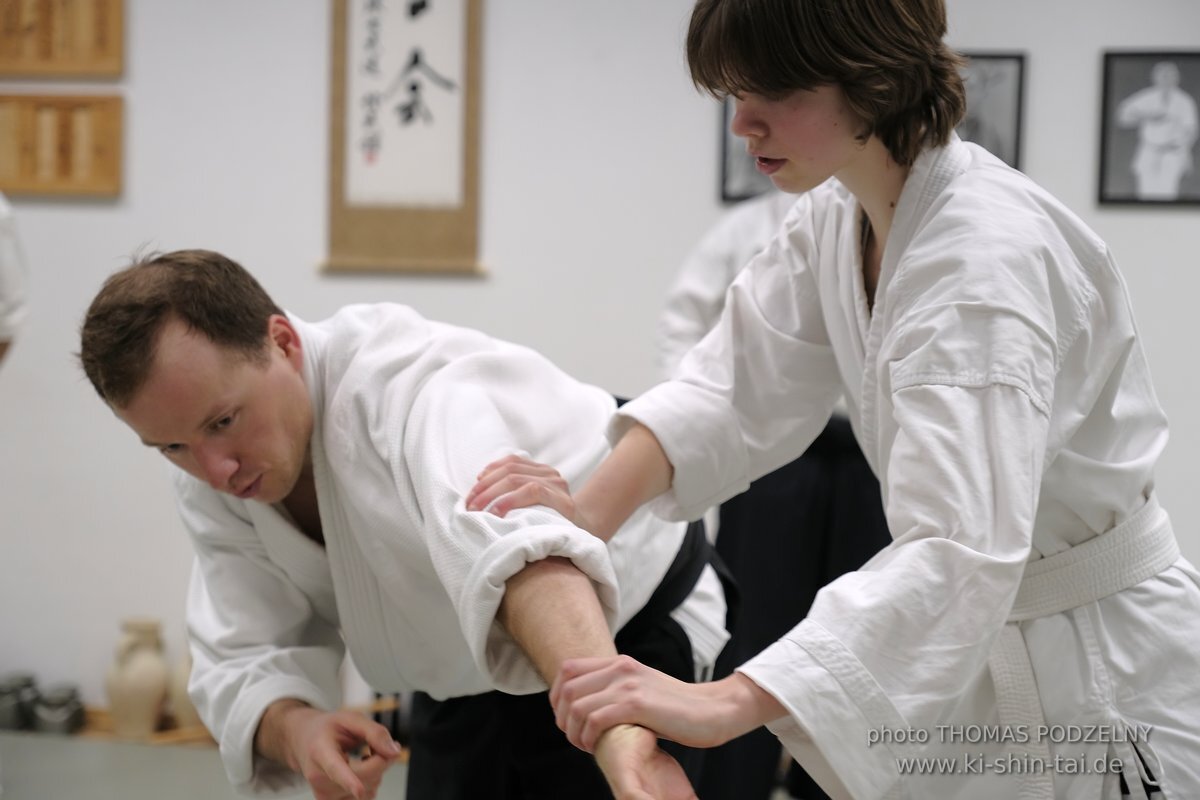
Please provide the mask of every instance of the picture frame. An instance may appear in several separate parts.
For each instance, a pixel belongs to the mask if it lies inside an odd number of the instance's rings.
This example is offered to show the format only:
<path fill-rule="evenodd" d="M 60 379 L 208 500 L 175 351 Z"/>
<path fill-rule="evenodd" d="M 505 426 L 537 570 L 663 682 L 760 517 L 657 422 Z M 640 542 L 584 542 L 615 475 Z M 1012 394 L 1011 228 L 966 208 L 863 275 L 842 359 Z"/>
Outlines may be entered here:
<path fill-rule="evenodd" d="M 1099 204 L 1159 205 L 1200 205 L 1200 113 L 1200 51 L 1110 51 L 1104 53 L 1098 200 Z"/>
<path fill-rule="evenodd" d="M 744 139 L 733 134 L 730 128 L 735 109 L 735 100 L 731 96 L 725 98 L 720 104 L 720 198 L 723 203 L 730 204 L 750 199 L 771 190 L 773 185 L 770 179 L 758 171 L 753 157 L 747 152 Z"/>
<path fill-rule="evenodd" d="M 967 61 L 962 71 L 967 103 L 966 114 L 956 129 L 961 139 L 973 142 L 987 149 L 1011 167 L 1020 170 L 1023 121 L 1025 54 L 1018 52 L 980 52 L 968 51 L 960 53 Z"/>

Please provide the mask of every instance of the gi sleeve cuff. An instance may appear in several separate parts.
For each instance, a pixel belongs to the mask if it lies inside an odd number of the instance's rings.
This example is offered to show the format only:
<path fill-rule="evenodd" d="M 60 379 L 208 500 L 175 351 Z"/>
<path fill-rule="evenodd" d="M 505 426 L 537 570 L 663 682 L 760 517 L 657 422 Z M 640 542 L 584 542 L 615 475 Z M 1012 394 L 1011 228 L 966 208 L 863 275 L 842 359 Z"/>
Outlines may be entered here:
<path fill-rule="evenodd" d="M 903 730 L 908 726 L 869 672 L 847 648 L 819 624 L 805 619 L 794 630 L 737 669 L 774 697 L 787 709 L 789 715 L 769 723 L 767 727 L 778 736 L 794 758 L 824 784 L 832 780 L 840 781 L 849 797 L 880 799 L 901 796 L 898 759 L 918 755 L 913 745 L 890 742 L 870 743 L 872 730 Z"/>
<path fill-rule="evenodd" d="M 506 589 L 506 582 L 529 564 L 550 557 L 567 558 L 592 581 L 610 630 L 615 627 L 620 608 L 618 584 L 607 549 L 601 540 L 578 528 L 561 524 L 537 524 L 517 528 L 492 542 L 482 553 L 467 576 L 457 605 L 464 634 L 479 669 L 489 676 L 497 689 L 513 694 L 529 694 L 547 689 L 533 664 L 511 636 L 495 619 Z"/>
<path fill-rule="evenodd" d="M 673 381 L 660 384 L 638 398 L 621 407 L 610 422 L 607 435 L 613 446 L 635 422 L 643 424 L 653 432 L 675 470 L 672 488 L 649 505 L 656 515 L 669 520 L 692 520 L 700 518 L 708 508 L 748 488 L 748 454 L 736 415 L 725 399 L 694 385 Z M 690 409 L 688 414 L 679 413 L 682 408 Z"/>

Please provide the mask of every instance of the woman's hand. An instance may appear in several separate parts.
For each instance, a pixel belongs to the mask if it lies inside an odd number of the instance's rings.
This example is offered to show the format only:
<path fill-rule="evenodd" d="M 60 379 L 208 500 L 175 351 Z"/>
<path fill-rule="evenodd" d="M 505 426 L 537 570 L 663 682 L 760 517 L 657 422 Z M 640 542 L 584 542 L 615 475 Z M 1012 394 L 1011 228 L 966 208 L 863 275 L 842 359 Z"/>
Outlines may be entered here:
<path fill-rule="evenodd" d="M 502 518 L 513 509 L 538 505 L 546 506 L 556 511 L 577 527 L 591 531 L 587 520 L 575 502 L 568 484 L 558 471 L 549 466 L 518 455 L 510 455 L 486 465 L 477 478 L 477 482 L 466 497 L 466 508 L 470 511 L 487 510 Z"/>
<path fill-rule="evenodd" d="M 621 438 L 611 452 L 573 496 L 566 480 L 553 468 L 522 456 L 511 455 L 485 466 L 465 501 L 468 511 L 488 510 L 502 517 L 514 508 L 543 505 L 555 510 L 576 526 L 607 542 L 640 506 L 670 489 L 674 469 L 652 431 L 641 424 L 635 424 Z"/>
<path fill-rule="evenodd" d="M 551 689 L 550 696 L 558 725 L 576 746 L 591 751 L 602 734 L 615 725 L 625 723 L 643 726 L 663 737 L 692 747 L 713 747 L 787 714 L 777 700 L 739 672 L 716 682 L 695 684 L 683 682 L 644 665 L 629 656 L 615 657 L 575 659 L 565 661 Z"/>
<path fill-rule="evenodd" d="M 722 718 L 723 710 L 710 695 L 707 684 L 689 684 L 646 666 L 628 656 L 576 659 L 565 661 L 551 689 L 550 697 L 556 716 L 556 722 L 573 744 L 590 752 L 594 748 L 599 737 L 615 725 L 626 723 L 648 727 L 660 736 L 691 746 L 710 747 L 723 743 Z"/>

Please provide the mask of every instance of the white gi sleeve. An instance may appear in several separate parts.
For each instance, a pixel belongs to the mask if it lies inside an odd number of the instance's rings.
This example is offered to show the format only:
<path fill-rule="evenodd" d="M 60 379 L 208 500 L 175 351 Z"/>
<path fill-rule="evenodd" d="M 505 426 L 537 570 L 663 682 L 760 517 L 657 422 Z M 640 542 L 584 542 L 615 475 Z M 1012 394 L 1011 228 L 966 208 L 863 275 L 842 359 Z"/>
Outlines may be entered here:
<path fill-rule="evenodd" d="M 8 341 L 14 337 L 24 318 L 26 310 L 26 279 L 24 257 L 17 234 L 15 222 L 8 201 L 0 194 L 0 341 Z"/>
<path fill-rule="evenodd" d="M 815 278 L 811 270 L 812 246 L 811 214 L 791 213 L 785 229 L 739 274 L 725 298 L 725 308 L 715 328 L 686 356 L 672 380 L 661 384 L 621 408 L 609 428 L 609 439 L 615 443 L 635 420 L 652 429 L 675 469 L 673 488 L 653 502 L 654 512 L 668 519 L 695 519 L 711 507 L 745 490 L 754 479 L 785 464 L 802 454 L 824 427 L 841 392 L 840 377 L 824 323 Z"/>
<path fill-rule="evenodd" d="M 985 667 L 993 642 L 1005 623 L 1029 557 L 1047 442 L 1055 360 L 1053 336 L 1015 315 L 952 306 L 940 310 L 941 317 L 914 326 L 880 357 L 890 374 L 890 398 L 896 431 L 886 468 L 886 515 L 895 541 L 858 571 L 842 576 L 820 591 L 805 621 L 739 669 L 783 703 L 790 715 L 769 726 L 802 762 L 816 751 L 854 798 L 882 798 L 898 781 L 897 758 L 913 755 L 912 744 L 867 743 L 871 731 L 931 730 Z"/>
<path fill-rule="evenodd" d="M 669 291 L 659 321 L 656 339 L 658 371 L 661 376 L 671 376 L 688 351 L 700 341 L 719 319 L 727 289 L 744 263 L 736 262 L 736 251 L 730 250 L 729 233 L 721 225 L 708 233 L 688 256 Z"/>
<path fill-rule="evenodd" d="M 261 716 L 272 702 L 291 697 L 325 710 L 337 709 L 341 700 L 338 672 L 344 650 L 337 628 L 314 613 L 308 599 L 269 557 L 249 520 L 238 515 L 219 493 L 180 472 L 175 478 L 180 514 L 192 537 L 196 555 L 187 603 L 187 622 L 194 664 L 188 692 L 206 726 L 218 741 L 228 778 L 240 791 L 259 794 L 292 792 L 306 784 L 300 774 L 254 755 L 254 739 Z"/>
<path fill-rule="evenodd" d="M 463 632 L 480 670 L 501 690 L 519 695 L 546 689 L 530 660 L 495 618 L 509 578 L 534 561 L 554 556 L 570 559 L 593 582 L 611 630 L 619 613 L 619 588 L 607 548 L 601 540 L 567 522 L 560 514 L 542 506 L 516 510 L 501 518 L 486 512 L 466 512 L 464 499 L 482 466 L 511 453 L 521 453 L 557 468 L 565 476 L 583 475 L 606 450 L 601 431 L 616 402 L 604 392 L 578 383 L 534 353 L 509 350 L 503 353 L 483 353 L 459 359 L 442 369 L 424 385 L 414 403 L 405 430 L 401 459 L 391 465 L 401 488 L 410 481 L 423 519 L 422 532 L 439 578 L 454 605 Z"/>

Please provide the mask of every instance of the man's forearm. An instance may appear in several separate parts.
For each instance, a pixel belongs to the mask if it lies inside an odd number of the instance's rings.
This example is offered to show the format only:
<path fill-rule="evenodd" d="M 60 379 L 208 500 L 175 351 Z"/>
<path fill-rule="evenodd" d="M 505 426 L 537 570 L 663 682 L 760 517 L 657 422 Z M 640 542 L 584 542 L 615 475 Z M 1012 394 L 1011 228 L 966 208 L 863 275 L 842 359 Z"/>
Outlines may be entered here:
<path fill-rule="evenodd" d="M 617 655 L 612 637 L 590 578 L 565 558 L 551 557 L 528 565 L 507 581 L 506 590 L 497 617 L 531 660 L 548 685 L 553 682 L 563 661 L 572 658 Z"/>

